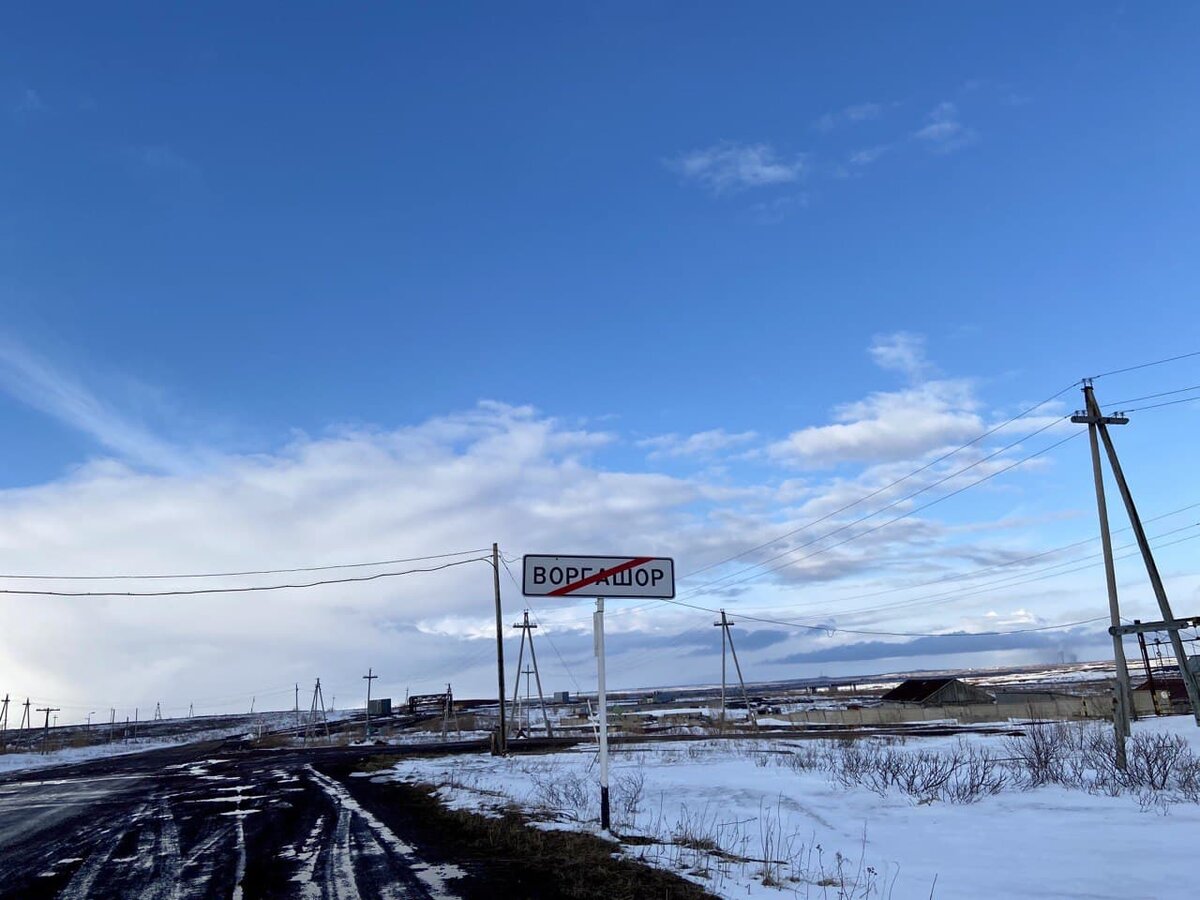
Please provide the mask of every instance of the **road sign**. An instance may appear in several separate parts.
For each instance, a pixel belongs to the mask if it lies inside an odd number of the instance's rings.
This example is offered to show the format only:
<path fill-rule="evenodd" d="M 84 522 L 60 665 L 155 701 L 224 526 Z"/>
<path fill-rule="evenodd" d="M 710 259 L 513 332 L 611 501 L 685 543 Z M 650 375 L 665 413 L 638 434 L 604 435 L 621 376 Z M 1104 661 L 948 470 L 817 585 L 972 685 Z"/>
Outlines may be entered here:
<path fill-rule="evenodd" d="M 671 599 L 675 596 L 673 559 L 649 557 L 610 557 L 526 555 L 524 559 L 523 594 L 527 596 Z"/>

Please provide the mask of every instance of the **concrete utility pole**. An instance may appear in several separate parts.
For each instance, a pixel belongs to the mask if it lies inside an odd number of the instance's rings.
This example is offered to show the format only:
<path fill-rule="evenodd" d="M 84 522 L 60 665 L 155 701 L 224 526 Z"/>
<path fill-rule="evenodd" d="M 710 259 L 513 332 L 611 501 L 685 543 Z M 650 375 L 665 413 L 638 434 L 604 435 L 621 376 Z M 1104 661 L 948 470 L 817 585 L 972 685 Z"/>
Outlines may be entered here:
<path fill-rule="evenodd" d="M 368 673 L 361 677 L 367 681 L 366 724 L 365 729 L 366 739 L 369 741 L 371 737 L 371 721 L 370 717 L 371 687 L 372 681 L 380 677 L 373 674 L 373 668 L 369 667 Z"/>
<path fill-rule="evenodd" d="M 1086 409 L 1071 417 L 1073 422 L 1088 424 L 1093 459 L 1109 589 L 1111 625 L 1109 631 L 1113 638 L 1118 667 L 1118 677 L 1124 679 L 1124 686 L 1118 690 L 1118 715 L 1124 710 L 1123 734 L 1118 736 L 1117 765 L 1124 769 L 1124 736 L 1129 732 L 1128 717 L 1133 705 L 1121 641 L 1123 634 L 1150 631 L 1167 631 L 1196 722 L 1200 725 L 1200 686 L 1192 669 L 1179 630 L 1188 626 L 1191 620 L 1177 620 L 1173 613 L 1146 535 L 1107 426 L 1111 424 L 1126 424 L 1129 420 L 1123 415 L 1103 416 L 1095 398 L 1091 379 L 1085 379 L 1083 389 Z M 1121 625 L 1117 604 L 1115 581 L 1100 467 L 1097 434 L 1103 443 L 1113 476 L 1120 493 L 1163 619 L 1159 622 L 1139 623 L 1129 626 Z"/>
<path fill-rule="evenodd" d="M 727 643 L 734 662 L 736 671 L 747 712 L 747 717 L 756 730 L 757 728 L 756 713 L 751 707 L 732 637 L 731 626 L 737 623 L 729 621 L 723 608 L 720 612 L 721 621 L 713 624 L 723 629 L 722 663 L 722 730 L 725 723 L 725 687 L 726 678 L 725 657 L 725 643 Z"/>
<path fill-rule="evenodd" d="M 1086 410 L 1073 416 L 1071 422 L 1088 425 L 1088 429 L 1095 489 L 1105 569 L 1111 627 L 1118 627 L 1121 623 L 1115 570 L 1099 448 L 1098 431 L 1103 417 L 1095 400 L 1091 383 L 1085 379 L 1083 390 Z M 1133 702 L 1126 657 L 1120 635 L 1112 634 L 1117 679 L 1116 702 L 1114 713 L 1114 724 L 1117 768 L 1124 770 L 1127 766 L 1125 739 L 1131 734 L 1130 719 Z M 1123 417 L 1109 417 L 1112 424 L 1128 424 L 1128 419 Z"/>
<path fill-rule="evenodd" d="M 721 610 L 721 620 L 714 623 L 714 627 L 722 628 L 721 680 L 721 707 L 719 728 L 722 733 L 725 727 L 726 713 L 726 678 L 727 674 L 726 653 L 728 626 L 726 619 L 725 611 Z"/>
<path fill-rule="evenodd" d="M 0 710 L 0 741 L 1 743 L 8 726 L 8 712 L 10 699 L 7 693 L 2 702 L 2 710 Z"/>
<path fill-rule="evenodd" d="M 494 752 L 503 756 L 506 752 L 507 728 L 505 710 L 505 685 L 501 594 L 499 570 L 500 562 L 498 543 L 492 543 L 492 561 L 494 580 L 494 591 L 497 647 L 497 668 L 499 691 L 498 697 L 499 705 L 498 730 Z"/>
<path fill-rule="evenodd" d="M 21 728 L 24 730 L 29 730 L 32 726 L 31 711 L 30 713 L 31 702 L 28 696 L 23 705 L 24 710 L 23 712 Z"/>

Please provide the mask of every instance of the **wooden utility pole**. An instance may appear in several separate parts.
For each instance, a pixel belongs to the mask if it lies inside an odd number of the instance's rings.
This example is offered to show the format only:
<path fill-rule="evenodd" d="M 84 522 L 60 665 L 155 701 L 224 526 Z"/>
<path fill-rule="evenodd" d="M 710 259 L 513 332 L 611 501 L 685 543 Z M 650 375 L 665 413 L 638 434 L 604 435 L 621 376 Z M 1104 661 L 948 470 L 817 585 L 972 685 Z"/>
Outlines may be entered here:
<path fill-rule="evenodd" d="M 1121 623 L 1115 571 L 1099 449 L 1098 433 L 1103 417 L 1095 400 L 1090 381 L 1085 380 L 1083 391 L 1085 402 L 1085 411 L 1072 416 L 1072 423 L 1087 423 L 1104 562 L 1111 626 L 1118 627 Z M 1124 770 L 1127 764 L 1125 740 L 1130 734 L 1130 711 L 1132 707 L 1132 693 L 1130 688 L 1128 669 L 1121 636 L 1112 633 L 1117 682 L 1114 722 L 1117 768 Z M 1112 424 L 1127 424 L 1128 419 L 1123 417 L 1111 417 Z"/>
<path fill-rule="evenodd" d="M 30 712 L 31 702 L 28 696 L 23 705 L 23 712 L 21 728 L 28 731 L 32 727 L 31 710 Z"/>
<path fill-rule="evenodd" d="M 366 738 L 369 742 L 371 736 L 370 704 L 371 702 L 371 687 L 372 681 L 380 677 L 373 674 L 373 668 L 369 667 L 368 673 L 362 677 L 367 683 L 366 722 L 365 730 Z"/>
<path fill-rule="evenodd" d="M 501 594 L 499 570 L 500 562 L 498 543 L 493 543 L 492 549 L 497 649 L 497 668 L 499 691 L 498 695 L 499 705 L 498 731 L 494 751 L 501 756 L 506 753 L 507 728 L 505 710 L 505 685 Z"/>
<path fill-rule="evenodd" d="M 7 692 L 2 702 L 2 710 L 0 710 L 0 744 L 2 744 L 4 736 L 8 726 L 8 712 L 10 700 L 9 696 Z"/>
<path fill-rule="evenodd" d="M 50 714 L 56 712 L 61 711 L 61 708 L 53 708 L 47 707 L 45 708 L 38 708 L 36 711 L 45 713 L 43 752 L 49 752 Z"/>

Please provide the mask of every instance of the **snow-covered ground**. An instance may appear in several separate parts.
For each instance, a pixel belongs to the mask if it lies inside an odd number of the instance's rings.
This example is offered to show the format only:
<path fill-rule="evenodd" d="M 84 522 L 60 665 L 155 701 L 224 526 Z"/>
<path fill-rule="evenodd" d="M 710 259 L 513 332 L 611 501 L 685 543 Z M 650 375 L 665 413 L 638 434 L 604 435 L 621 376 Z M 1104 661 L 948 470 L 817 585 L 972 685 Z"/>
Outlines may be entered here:
<path fill-rule="evenodd" d="M 177 736 L 151 739 L 141 738 L 133 740 L 57 749 L 47 753 L 35 752 L 12 752 L 0 753 L 0 774 L 11 772 L 34 770 L 144 752 L 187 744 L 254 734 L 256 730 L 252 725 L 241 724 L 226 728 L 208 729 Z"/>
<path fill-rule="evenodd" d="M 1173 781 L 1163 790 L 1118 785 L 1078 766 L 1063 782 L 1030 786 L 1015 758 L 1019 748 L 1005 738 L 974 734 L 960 738 L 868 739 L 851 745 L 795 740 L 711 741 L 621 746 L 612 755 L 613 820 L 626 855 L 677 871 L 724 897 L 887 898 L 1168 898 L 1196 896 L 1196 878 L 1182 865 L 1200 844 L 1200 794 Z M 494 812 L 514 802 L 545 827 L 595 831 L 598 812 L 596 753 L 594 747 L 553 754 L 498 759 L 485 756 L 406 760 L 385 777 L 438 785 L 441 798 L 452 807 Z M 901 787 L 905 775 L 872 774 L 872 764 L 884 770 L 904 758 L 960 761 L 953 785 L 976 776 L 989 785 L 976 797 L 953 799 L 950 787 Z M 1136 722 L 1135 739 L 1183 739 L 1183 759 L 1200 752 L 1200 733 L 1189 716 Z M 1112 729 L 1094 725 L 1066 727 L 1083 745 L 1105 739 Z M 872 763 L 850 747 L 885 754 Z"/>

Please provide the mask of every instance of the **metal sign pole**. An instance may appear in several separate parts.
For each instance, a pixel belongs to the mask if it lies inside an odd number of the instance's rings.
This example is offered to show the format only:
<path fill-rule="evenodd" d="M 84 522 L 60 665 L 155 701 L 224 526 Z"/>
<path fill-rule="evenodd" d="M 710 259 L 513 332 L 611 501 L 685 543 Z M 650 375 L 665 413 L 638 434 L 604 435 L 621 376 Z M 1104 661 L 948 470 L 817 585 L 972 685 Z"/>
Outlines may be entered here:
<path fill-rule="evenodd" d="M 600 798 L 601 823 L 602 829 L 606 831 L 610 830 L 607 711 L 604 630 L 604 598 L 597 598 L 594 616 L 594 631 L 595 653 L 597 658 L 599 721 Z"/>

